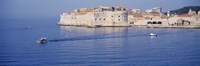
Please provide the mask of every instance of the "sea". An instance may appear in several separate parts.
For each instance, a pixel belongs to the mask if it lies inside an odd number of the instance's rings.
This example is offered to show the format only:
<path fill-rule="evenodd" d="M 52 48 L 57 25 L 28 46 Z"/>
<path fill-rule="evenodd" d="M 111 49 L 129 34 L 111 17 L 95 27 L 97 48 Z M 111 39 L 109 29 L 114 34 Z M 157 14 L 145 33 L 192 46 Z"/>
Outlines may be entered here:
<path fill-rule="evenodd" d="M 172 28 L 157 28 L 135 27 L 107 27 L 89 28 L 85 27 L 65 26 L 58 26 L 58 20 L 16 20 L 9 20 L 7 21 L 1 21 L 0 27 L 0 66 L 200 66 L 200 29 L 194 29 Z M 35 41 L 42 37 L 46 37 L 48 40 L 48 43 L 40 44 Z M 159 36 L 149 36 L 150 33 L 154 33 Z"/>

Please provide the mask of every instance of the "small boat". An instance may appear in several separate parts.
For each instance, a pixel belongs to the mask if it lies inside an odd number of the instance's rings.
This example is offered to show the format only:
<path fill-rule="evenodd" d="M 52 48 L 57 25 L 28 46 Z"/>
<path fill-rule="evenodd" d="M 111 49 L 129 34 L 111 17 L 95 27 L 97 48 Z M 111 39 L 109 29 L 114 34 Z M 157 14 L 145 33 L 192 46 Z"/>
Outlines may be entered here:
<path fill-rule="evenodd" d="M 150 36 L 156 36 L 158 35 L 154 33 L 150 33 Z"/>
<path fill-rule="evenodd" d="M 31 27 L 26 27 L 26 29 L 31 29 Z"/>
<path fill-rule="evenodd" d="M 42 44 L 47 43 L 47 38 L 43 37 L 44 38 L 40 38 L 35 42 Z"/>

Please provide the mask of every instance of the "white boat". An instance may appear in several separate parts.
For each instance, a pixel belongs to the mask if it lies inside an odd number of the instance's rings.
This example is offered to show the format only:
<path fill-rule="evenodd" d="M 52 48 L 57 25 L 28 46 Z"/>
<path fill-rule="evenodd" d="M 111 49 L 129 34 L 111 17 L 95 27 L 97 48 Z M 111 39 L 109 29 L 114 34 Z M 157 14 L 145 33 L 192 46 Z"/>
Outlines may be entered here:
<path fill-rule="evenodd" d="M 150 33 L 150 36 L 156 36 L 158 35 L 154 33 Z"/>
<path fill-rule="evenodd" d="M 35 42 L 42 44 L 47 43 L 47 38 L 44 37 L 39 39 Z"/>

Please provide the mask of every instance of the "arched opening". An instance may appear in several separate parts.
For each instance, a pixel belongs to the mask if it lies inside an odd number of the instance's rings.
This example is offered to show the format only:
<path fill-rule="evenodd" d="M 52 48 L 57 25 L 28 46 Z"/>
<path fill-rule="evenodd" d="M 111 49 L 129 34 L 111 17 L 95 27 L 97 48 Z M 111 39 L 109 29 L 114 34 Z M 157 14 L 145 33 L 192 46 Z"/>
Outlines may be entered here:
<path fill-rule="evenodd" d="M 153 23 L 149 21 L 148 23 L 147 21 L 147 24 L 151 24 Z"/>
<path fill-rule="evenodd" d="M 162 24 L 162 22 L 160 21 L 156 24 Z"/>
<path fill-rule="evenodd" d="M 134 22 L 130 22 L 130 24 L 134 24 Z"/>
<path fill-rule="evenodd" d="M 155 21 L 153 21 L 153 24 L 157 24 L 157 22 Z"/>

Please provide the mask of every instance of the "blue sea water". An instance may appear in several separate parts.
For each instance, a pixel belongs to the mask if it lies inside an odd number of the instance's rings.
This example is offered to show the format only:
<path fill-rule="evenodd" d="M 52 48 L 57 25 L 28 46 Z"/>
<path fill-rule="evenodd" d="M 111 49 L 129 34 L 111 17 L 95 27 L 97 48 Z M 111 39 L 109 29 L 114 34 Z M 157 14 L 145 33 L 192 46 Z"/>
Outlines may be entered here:
<path fill-rule="evenodd" d="M 49 21 L 43 20 L 45 21 L 32 21 L 26 20 L 28 21 L 2 21 L 0 27 L 1 25 L 0 32 L 0 66 L 200 66 L 200 29 L 183 29 L 161 28 L 154 28 L 132 27 L 111 27 L 89 28 L 82 27 L 62 26 L 63 27 L 58 26 L 56 20 Z M 37 44 L 36 40 L 41 37 L 47 37 L 49 41 L 47 44 Z M 152 32 L 159 35 L 156 37 L 152 37 L 148 35 Z"/>

